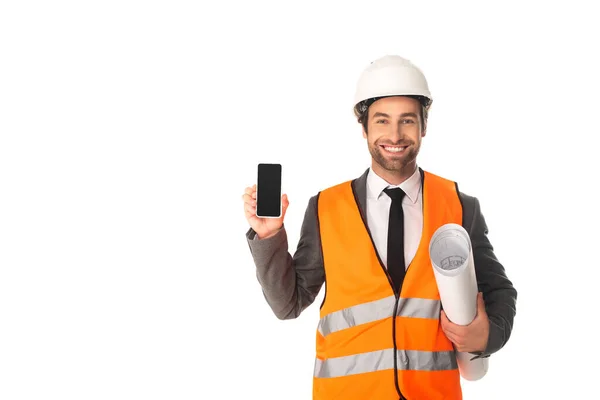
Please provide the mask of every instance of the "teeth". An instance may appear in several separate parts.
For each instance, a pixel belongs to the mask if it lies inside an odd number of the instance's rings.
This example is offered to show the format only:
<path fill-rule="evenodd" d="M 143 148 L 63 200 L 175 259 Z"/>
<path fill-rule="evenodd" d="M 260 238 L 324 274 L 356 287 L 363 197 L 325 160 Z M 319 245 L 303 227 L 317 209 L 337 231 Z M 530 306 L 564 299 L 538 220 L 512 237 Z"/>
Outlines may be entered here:
<path fill-rule="evenodd" d="M 405 149 L 405 147 L 388 147 L 384 146 L 384 147 L 387 151 L 394 152 L 399 152 Z"/>

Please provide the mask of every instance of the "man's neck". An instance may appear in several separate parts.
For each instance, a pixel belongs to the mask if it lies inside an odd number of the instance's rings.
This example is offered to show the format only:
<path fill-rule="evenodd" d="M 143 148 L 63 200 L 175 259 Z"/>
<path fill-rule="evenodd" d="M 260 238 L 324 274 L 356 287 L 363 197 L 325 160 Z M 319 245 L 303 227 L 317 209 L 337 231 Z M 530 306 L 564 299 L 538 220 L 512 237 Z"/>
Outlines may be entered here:
<path fill-rule="evenodd" d="M 378 164 L 374 160 L 372 163 L 372 168 L 375 173 L 391 185 L 398 185 L 405 181 L 413 175 L 415 171 L 416 167 L 416 161 L 414 161 L 404 167 L 399 171 L 390 171 L 383 168 Z"/>

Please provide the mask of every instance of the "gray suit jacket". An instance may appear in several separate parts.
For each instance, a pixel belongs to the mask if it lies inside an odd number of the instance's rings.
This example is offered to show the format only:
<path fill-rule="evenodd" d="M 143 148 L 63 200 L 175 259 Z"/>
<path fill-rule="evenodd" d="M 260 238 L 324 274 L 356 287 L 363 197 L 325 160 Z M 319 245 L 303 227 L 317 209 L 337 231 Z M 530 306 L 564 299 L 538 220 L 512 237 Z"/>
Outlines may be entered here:
<path fill-rule="evenodd" d="M 285 224 L 275 236 L 264 239 L 255 239 L 255 232 L 249 228 L 246 236 L 257 271 L 257 277 L 267 302 L 277 317 L 282 320 L 297 318 L 315 299 L 325 282 L 325 278 L 317 216 L 318 194 L 310 198 L 302 226 L 298 245 L 293 257 L 288 251 L 288 244 Z M 491 244 L 487 236 L 488 229 L 477 198 L 458 192 L 463 208 L 463 218 L 462 225 L 470 235 L 479 290 L 483 294 L 490 325 L 490 329 L 487 348 L 479 357 L 488 357 L 506 344 L 510 336 L 516 311 L 517 293 L 512 283 L 507 277 L 504 268 L 495 255 Z M 366 192 L 367 170 L 358 178 L 353 180 L 352 184 L 357 194 L 360 209 L 366 216 Z"/>

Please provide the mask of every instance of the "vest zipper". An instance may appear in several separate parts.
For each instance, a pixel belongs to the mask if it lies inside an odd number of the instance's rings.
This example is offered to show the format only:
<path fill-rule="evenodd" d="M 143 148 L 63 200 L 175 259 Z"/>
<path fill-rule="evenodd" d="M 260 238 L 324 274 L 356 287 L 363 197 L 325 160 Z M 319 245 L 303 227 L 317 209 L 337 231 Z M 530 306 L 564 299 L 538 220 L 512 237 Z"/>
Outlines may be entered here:
<path fill-rule="evenodd" d="M 351 186 L 353 194 L 361 219 L 371 241 L 374 250 L 378 260 L 379 264 L 387 278 L 390 285 L 394 293 L 395 299 L 395 304 L 392 319 L 393 324 L 392 328 L 394 355 L 394 381 L 397 392 L 399 396 L 399 400 L 407 400 L 402 393 L 399 386 L 398 374 L 397 359 L 396 326 L 395 322 L 400 295 L 401 288 L 397 291 L 390 276 L 381 259 L 378 252 L 364 215 L 362 210 L 360 208 L 358 198 L 354 186 L 352 182 Z"/>

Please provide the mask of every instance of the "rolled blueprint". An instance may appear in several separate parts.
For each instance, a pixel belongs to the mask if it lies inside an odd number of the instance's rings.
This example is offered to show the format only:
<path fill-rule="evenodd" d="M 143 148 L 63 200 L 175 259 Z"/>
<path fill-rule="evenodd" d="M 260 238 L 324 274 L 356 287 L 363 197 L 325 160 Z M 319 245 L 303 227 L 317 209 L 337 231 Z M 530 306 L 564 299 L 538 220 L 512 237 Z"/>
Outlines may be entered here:
<path fill-rule="evenodd" d="M 478 290 L 473 257 L 473 253 L 470 238 L 467 232 L 461 225 L 450 223 L 442 226 L 434 233 L 430 242 L 429 251 L 435 277 L 440 295 L 442 306 L 449 320 L 457 325 L 467 325 L 471 323 L 477 314 L 477 298 Z M 456 351 L 457 361 L 460 374 L 464 379 L 471 381 L 479 380 L 486 375 L 488 368 L 488 358 L 481 358 L 470 361 L 475 355 L 470 353 Z"/>

